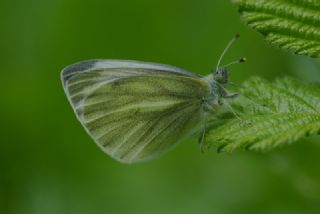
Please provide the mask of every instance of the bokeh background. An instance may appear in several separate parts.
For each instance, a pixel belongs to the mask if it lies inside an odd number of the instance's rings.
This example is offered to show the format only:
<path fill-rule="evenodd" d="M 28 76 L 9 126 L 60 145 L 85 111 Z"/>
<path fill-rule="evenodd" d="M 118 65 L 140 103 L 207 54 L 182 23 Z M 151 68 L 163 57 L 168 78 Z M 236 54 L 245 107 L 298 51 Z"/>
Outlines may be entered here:
<path fill-rule="evenodd" d="M 76 119 L 63 91 L 60 80 L 60 70 L 69 64 L 82 60 L 96 58 L 134 59 L 170 64 L 207 75 L 216 64 L 218 57 L 225 45 L 236 32 L 241 33 L 241 38 L 228 53 L 224 60 L 225 63 L 243 56 L 248 58 L 247 63 L 231 67 L 231 80 L 240 83 L 252 76 L 257 75 L 271 80 L 288 74 L 304 81 L 320 81 L 320 64 L 316 60 L 280 51 L 267 45 L 261 36 L 249 29 L 242 23 L 235 7 L 228 1 L 200 0 L 103 0 L 30 0 L 26 1 L 10 0 L 0 0 L 0 93 L 1 97 L 0 108 L 0 214 L 82 214 L 93 213 L 128 214 L 173 214 L 216 213 L 220 214 L 247 213 L 281 214 L 320 213 L 320 146 L 319 137 L 311 137 L 269 153 L 239 152 L 232 154 L 218 154 L 213 150 L 202 154 L 195 139 L 183 142 L 172 151 L 156 160 L 136 165 L 123 165 L 106 156 L 92 141 Z"/>

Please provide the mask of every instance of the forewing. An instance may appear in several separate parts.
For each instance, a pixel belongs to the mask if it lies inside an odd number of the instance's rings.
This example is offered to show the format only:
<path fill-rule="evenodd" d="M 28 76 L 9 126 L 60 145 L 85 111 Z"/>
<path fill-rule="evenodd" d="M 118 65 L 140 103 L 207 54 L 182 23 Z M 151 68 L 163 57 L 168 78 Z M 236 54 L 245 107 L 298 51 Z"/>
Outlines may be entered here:
<path fill-rule="evenodd" d="M 174 75 L 179 76 L 184 76 L 197 78 L 201 78 L 202 76 L 187 71 L 173 66 L 154 63 L 137 61 L 129 60 L 88 60 L 90 61 L 85 61 L 74 64 L 67 67 L 62 71 L 61 76 L 62 82 L 66 93 L 71 100 L 72 103 L 76 106 L 82 101 L 83 101 L 85 97 L 102 84 L 106 84 L 108 82 L 114 81 L 120 78 L 136 76 L 142 76 L 146 75 L 153 76 L 170 76 Z"/>
<path fill-rule="evenodd" d="M 119 161 L 127 163 L 136 162 L 152 158 L 170 149 L 183 138 L 196 131 L 200 124 L 203 117 L 202 103 L 204 98 L 208 96 L 210 91 L 208 84 L 197 76 L 190 73 L 177 72 L 177 70 L 161 69 L 161 65 L 155 64 L 160 67 L 141 68 L 128 66 L 113 68 L 103 68 L 88 70 L 84 72 L 73 73 L 73 76 L 64 82 L 65 89 L 71 103 L 80 121 L 90 135 L 101 148 L 108 154 Z M 62 76 L 68 76 L 67 73 Z"/>

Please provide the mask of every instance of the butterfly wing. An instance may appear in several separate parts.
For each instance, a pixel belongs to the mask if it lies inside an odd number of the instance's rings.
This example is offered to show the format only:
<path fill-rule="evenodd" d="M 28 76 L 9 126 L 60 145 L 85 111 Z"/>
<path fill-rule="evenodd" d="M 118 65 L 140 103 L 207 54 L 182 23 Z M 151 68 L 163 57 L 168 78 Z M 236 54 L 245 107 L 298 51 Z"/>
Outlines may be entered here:
<path fill-rule="evenodd" d="M 165 65 L 133 61 L 100 60 L 96 61 L 88 61 L 69 66 L 62 73 L 62 79 L 65 90 L 71 104 L 79 120 L 90 135 L 100 147 L 104 151 L 112 157 L 122 162 L 128 163 L 137 162 L 158 156 L 171 148 L 182 139 L 198 129 L 203 118 L 202 102 L 204 98 L 209 96 L 210 90 L 208 83 L 200 78 L 201 76 L 173 67 Z"/>

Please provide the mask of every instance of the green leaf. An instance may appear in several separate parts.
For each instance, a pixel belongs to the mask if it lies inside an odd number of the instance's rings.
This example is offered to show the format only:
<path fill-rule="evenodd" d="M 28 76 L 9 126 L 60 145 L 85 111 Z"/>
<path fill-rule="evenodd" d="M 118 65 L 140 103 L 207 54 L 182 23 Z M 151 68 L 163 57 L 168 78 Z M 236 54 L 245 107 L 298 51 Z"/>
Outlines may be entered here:
<path fill-rule="evenodd" d="M 279 79 L 271 83 L 265 80 L 258 78 L 254 78 L 245 82 L 241 91 L 241 95 L 230 103 L 234 110 L 237 112 L 241 119 L 236 118 L 230 114 L 230 110 L 226 108 L 218 114 L 217 118 L 212 118 L 211 126 L 207 132 L 206 141 L 207 146 L 213 145 L 218 147 L 218 151 L 223 151 L 230 152 L 238 148 L 243 148 L 252 150 L 267 151 L 279 146 L 293 142 L 304 136 L 320 133 L 320 84 L 305 85 L 294 80 L 287 78 Z"/>
<path fill-rule="evenodd" d="M 263 34 L 268 42 L 281 48 L 286 50 L 290 50 L 297 54 L 307 55 L 313 57 L 320 57 L 320 0 L 233 0 L 234 4 L 237 5 L 244 21 L 252 28 Z"/>

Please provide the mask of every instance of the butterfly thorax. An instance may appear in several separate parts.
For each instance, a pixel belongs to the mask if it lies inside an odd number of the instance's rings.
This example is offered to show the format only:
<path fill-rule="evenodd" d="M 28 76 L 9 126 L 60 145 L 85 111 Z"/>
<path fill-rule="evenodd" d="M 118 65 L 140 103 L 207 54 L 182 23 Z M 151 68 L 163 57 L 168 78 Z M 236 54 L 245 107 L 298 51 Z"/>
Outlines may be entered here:
<path fill-rule="evenodd" d="M 220 107 L 223 103 L 223 98 L 225 98 L 228 94 L 227 89 L 226 91 L 226 86 L 228 82 L 228 73 L 227 69 L 223 67 L 224 68 L 219 68 L 215 70 L 212 74 L 205 77 L 204 78 L 209 84 L 210 90 L 210 94 L 206 99 L 205 97 L 204 108 L 205 110 L 214 111 Z"/>

